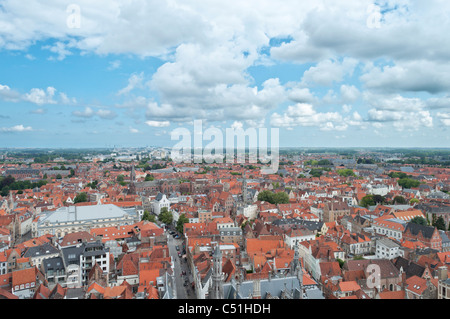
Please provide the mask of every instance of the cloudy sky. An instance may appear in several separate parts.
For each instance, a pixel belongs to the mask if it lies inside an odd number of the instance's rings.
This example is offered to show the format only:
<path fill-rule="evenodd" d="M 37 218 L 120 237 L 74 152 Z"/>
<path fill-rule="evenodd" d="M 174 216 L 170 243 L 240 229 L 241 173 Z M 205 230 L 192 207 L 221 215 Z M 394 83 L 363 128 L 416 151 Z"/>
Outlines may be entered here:
<path fill-rule="evenodd" d="M 203 119 L 203 127 L 227 128 L 231 127 L 279 129 L 280 146 L 361 147 L 450 147 L 450 3 L 445 0 L 419 1 L 397 0 L 313 1 L 291 0 L 276 1 L 272 0 L 221 1 L 211 0 L 99 0 L 95 1 L 31 0 L 0 0 L 0 147 L 82 147 L 174 145 L 169 132 L 180 127 L 193 130 L 193 120 Z"/>

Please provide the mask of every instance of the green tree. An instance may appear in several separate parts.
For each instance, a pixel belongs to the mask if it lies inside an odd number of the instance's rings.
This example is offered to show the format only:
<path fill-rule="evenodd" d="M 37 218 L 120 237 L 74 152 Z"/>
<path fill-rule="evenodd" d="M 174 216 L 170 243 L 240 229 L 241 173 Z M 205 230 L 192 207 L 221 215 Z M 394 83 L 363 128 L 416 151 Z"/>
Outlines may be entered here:
<path fill-rule="evenodd" d="M 258 195 L 258 197 L 257 197 L 259 201 L 268 201 L 266 202 L 272 203 L 273 201 L 273 193 L 271 191 L 267 190 L 262 190 Z"/>
<path fill-rule="evenodd" d="M 277 192 L 279 193 L 275 193 L 273 197 L 274 197 L 274 203 L 272 204 L 288 204 L 289 202 L 289 197 L 287 193 L 283 192 Z"/>
<path fill-rule="evenodd" d="M 411 223 L 427 226 L 428 224 L 427 220 L 425 218 L 418 216 L 410 220 Z"/>
<path fill-rule="evenodd" d="M 124 182 L 124 176 L 123 175 L 119 175 L 117 176 L 117 180 L 120 184 L 120 182 Z"/>
<path fill-rule="evenodd" d="M 189 222 L 189 220 L 184 213 L 179 218 L 177 222 L 176 228 L 179 233 L 183 233 L 184 228 L 184 224 Z"/>
<path fill-rule="evenodd" d="M 155 216 L 151 214 L 146 210 L 145 210 L 142 217 L 142 220 L 146 220 L 151 222 L 155 222 L 156 220 Z"/>
<path fill-rule="evenodd" d="M 378 195 L 373 195 L 373 199 L 376 205 L 377 204 L 386 204 L 386 198 L 384 196 Z"/>
<path fill-rule="evenodd" d="M 416 198 L 413 198 L 410 200 L 410 204 L 413 205 L 421 202 L 420 201 L 420 200 Z"/>
<path fill-rule="evenodd" d="M 356 176 L 353 170 L 349 169 L 341 169 L 337 170 L 337 172 L 340 176 L 347 177 L 351 176 L 354 177 Z"/>
<path fill-rule="evenodd" d="M 145 181 L 153 181 L 154 179 L 154 177 L 152 175 L 148 174 L 147 174 L 145 178 Z"/>
<path fill-rule="evenodd" d="M 317 165 L 324 166 L 328 166 L 332 165 L 332 162 L 331 161 L 327 159 L 322 159 L 324 160 L 319 160 L 317 163 Z"/>
<path fill-rule="evenodd" d="M 393 200 L 393 204 L 406 204 L 406 199 L 402 196 L 395 196 Z"/>
<path fill-rule="evenodd" d="M 10 189 L 10 187 L 8 186 L 4 186 L 1 190 L 0 195 L 4 197 L 7 196 L 8 196 Z"/>
<path fill-rule="evenodd" d="M 323 170 L 321 169 L 311 169 L 309 173 L 312 177 L 316 177 L 317 178 L 322 176 L 323 174 Z"/>
<path fill-rule="evenodd" d="M 171 212 L 169 211 L 167 207 L 163 207 L 160 212 L 159 217 L 158 215 L 158 220 L 167 225 L 171 224 L 173 220 L 173 216 Z"/>
<path fill-rule="evenodd" d="M 57 174 L 56 177 L 56 179 L 62 179 L 62 178 L 61 174 Z"/>
<path fill-rule="evenodd" d="M 420 182 L 416 180 L 409 178 L 402 178 L 398 180 L 398 184 L 404 188 L 409 189 L 417 187 L 420 185 Z"/>
<path fill-rule="evenodd" d="M 75 205 L 77 203 L 83 202 L 87 202 L 88 200 L 87 198 L 87 194 L 85 192 L 81 192 L 83 193 L 79 193 L 75 198 L 74 201 Z"/>
<path fill-rule="evenodd" d="M 268 190 L 264 190 L 258 194 L 258 200 L 261 201 L 266 201 L 272 204 L 285 204 L 289 203 L 289 197 L 287 193 L 283 192 L 274 193 Z"/>
<path fill-rule="evenodd" d="M 412 176 L 405 174 L 407 173 L 399 172 L 392 172 L 388 174 L 389 177 L 394 178 L 404 179 L 405 178 L 410 177 Z"/>
<path fill-rule="evenodd" d="M 446 227 L 444 218 L 441 216 L 439 216 L 435 221 L 433 224 L 433 226 L 437 228 L 438 230 L 442 230 L 445 231 Z"/>
<path fill-rule="evenodd" d="M 360 202 L 360 206 L 367 207 L 376 205 L 373 195 L 367 195 L 363 197 Z"/>

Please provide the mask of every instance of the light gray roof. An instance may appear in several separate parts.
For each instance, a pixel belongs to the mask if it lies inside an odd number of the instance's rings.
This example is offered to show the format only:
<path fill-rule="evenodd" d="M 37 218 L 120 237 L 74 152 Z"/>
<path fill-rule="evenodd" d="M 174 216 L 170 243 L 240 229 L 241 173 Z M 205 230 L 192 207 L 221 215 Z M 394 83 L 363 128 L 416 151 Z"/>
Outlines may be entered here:
<path fill-rule="evenodd" d="M 85 294 L 84 288 L 67 288 L 66 291 L 65 299 L 83 299 Z"/>
<path fill-rule="evenodd" d="M 400 246 L 391 240 L 387 238 L 382 238 L 378 240 L 377 243 L 380 243 L 384 245 L 389 248 L 395 248 Z"/>
<path fill-rule="evenodd" d="M 260 288 L 261 296 L 264 300 L 268 293 L 273 297 L 280 297 L 282 292 L 286 290 L 295 294 L 293 295 L 298 295 L 300 288 L 300 282 L 297 277 L 291 276 L 293 277 L 289 277 L 266 279 L 260 280 Z M 253 281 L 245 281 L 240 284 L 239 295 L 235 298 L 240 299 L 246 299 L 250 297 L 253 292 Z M 229 283 L 223 285 L 224 291 L 224 295 L 225 299 L 234 299 L 236 290 L 234 279 L 233 282 Z"/>
<path fill-rule="evenodd" d="M 103 205 L 75 206 L 63 207 L 55 211 L 51 212 L 46 212 L 44 217 L 39 221 L 43 223 L 48 222 L 52 223 L 63 222 L 68 222 L 88 220 L 102 219 L 111 218 L 122 218 L 126 214 L 130 214 L 130 210 L 125 211 L 125 210 L 115 205 L 111 204 L 107 204 Z"/>
<path fill-rule="evenodd" d="M 407 172 L 411 173 L 415 171 L 414 170 L 412 167 L 402 167 L 399 169 L 403 172 L 407 173 Z"/>
<path fill-rule="evenodd" d="M 315 289 L 306 289 L 306 291 L 305 291 L 307 299 L 325 299 L 321 290 L 317 288 L 313 288 Z"/>

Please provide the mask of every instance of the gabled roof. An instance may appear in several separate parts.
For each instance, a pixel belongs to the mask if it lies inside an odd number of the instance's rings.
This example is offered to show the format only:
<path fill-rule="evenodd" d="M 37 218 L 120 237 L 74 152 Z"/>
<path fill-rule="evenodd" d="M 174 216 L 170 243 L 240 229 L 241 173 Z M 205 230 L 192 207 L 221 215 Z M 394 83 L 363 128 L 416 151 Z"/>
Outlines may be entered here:
<path fill-rule="evenodd" d="M 18 285 L 36 282 L 36 278 L 38 271 L 36 267 L 32 267 L 27 269 L 17 270 L 12 273 L 12 286 L 14 287 Z"/>
<path fill-rule="evenodd" d="M 19 299 L 19 297 L 15 295 L 4 289 L 0 288 L 0 299 Z"/>
<path fill-rule="evenodd" d="M 356 281 L 348 281 L 344 282 L 340 282 L 339 284 L 339 288 L 341 292 L 355 292 L 361 289 L 362 288 L 358 285 Z"/>
<path fill-rule="evenodd" d="M 342 274 L 341 269 L 339 265 L 339 262 L 335 261 L 331 261 L 329 262 L 322 262 L 319 264 L 320 266 L 321 275 L 324 276 L 328 277 L 341 276 Z"/>
<path fill-rule="evenodd" d="M 406 280 L 406 285 L 407 285 L 405 289 L 407 289 L 412 292 L 416 294 L 421 295 L 424 293 L 427 288 L 427 280 L 419 277 L 417 276 L 413 276 Z"/>
<path fill-rule="evenodd" d="M 435 231 L 435 227 L 431 226 L 426 226 L 418 224 L 412 223 L 411 222 L 407 224 L 405 231 L 405 233 L 409 231 L 412 235 L 417 236 L 420 232 L 426 238 L 431 239 Z"/>
<path fill-rule="evenodd" d="M 106 289 L 98 284 L 99 283 L 94 282 L 88 287 L 87 292 L 88 293 L 98 293 L 103 295 L 105 290 Z"/>
<path fill-rule="evenodd" d="M 422 277 L 423 274 L 426 268 L 412 261 L 406 259 L 402 257 L 399 257 L 394 260 L 394 264 L 397 269 L 399 270 L 403 269 L 403 272 L 405 272 L 407 278 L 414 276 Z"/>

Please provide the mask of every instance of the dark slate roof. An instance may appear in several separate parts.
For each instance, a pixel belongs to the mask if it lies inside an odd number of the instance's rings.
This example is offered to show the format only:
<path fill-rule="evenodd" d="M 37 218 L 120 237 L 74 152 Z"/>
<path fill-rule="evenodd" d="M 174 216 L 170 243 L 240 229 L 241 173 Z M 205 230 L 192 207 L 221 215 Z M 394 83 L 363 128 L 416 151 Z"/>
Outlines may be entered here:
<path fill-rule="evenodd" d="M 159 181 L 155 180 L 153 181 L 148 181 L 135 183 L 136 187 L 155 187 L 159 186 Z"/>
<path fill-rule="evenodd" d="M 84 244 L 80 247 L 84 248 L 82 252 L 84 256 L 95 256 L 102 255 L 109 251 L 109 248 L 105 247 L 102 243 L 98 241 L 99 242 L 82 243 Z"/>
<path fill-rule="evenodd" d="M 420 231 L 421 232 L 425 238 L 431 238 L 435 230 L 435 227 L 430 226 L 426 226 L 413 223 L 409 222 L 406 227 L 405 232 L 409 231 L 414 235 L 418 235 Z"/>
<path fill-rule="evenodd" d="M 399 270 L 403 267 L 403 270 L 406 274 L 406 278 L 408 278 L 414 276 L 422 277 L 423 274 L 426 268 L 412 261 L 406 259 L 402 257 L 398 257 L 394 262 L 395 267 Z"/>
<path fill-rule="evenodd" d="M 450 244 L 450 240 L 445 231 L 441 231 L 441 230 L 439 231 L 442 241 L 442 245 L 444 246 L 445 244 L 445 246 Z"/>
<path fill-rule="evenodd" d="M 44 260 L 42 263 L 44 267 L 44 271 L 47 272 L 50 270 L 56 271 L 57 270 L 63 270 L 65 269 L 63 261 L 64 260 L 60 257 L 55 257 L 53 258 L 49 258 Z"/>
<path fill-rule="evenodd" d="M 282 219 L 278 219 L 272 222 L 272 224 L 276 226 L 291 225 L 299 225 L 303 226 L 309 230 L 313 231 L 322 229 L 323 223 L 324 222 L 318 222 L 292 218 L 286 219 L 288 218 L 284 218 Z"/>
<path fill-rule="evenodd" d="M 45 244 L 38 246 L 28 248 L 23 257 L 27 257 L 26 258 L 30 257 L 43 256 L 52 254 L 59 253 L 59 250 L 55 247 L 49 243 L 45 243 Z"/>
<path fill-rule="evenodd" d="M 163 197 L 164 194 L 162 193 L 158 193 L 155 199 L 157 201 L 161 201 Z"/>
<path fill-rule="evenodd" d="M 61 250 L 62 251 L 62 255 L 66 266 L 71 264 L 75 264 L 79 265 L 80 261 L 80 256 L 83 252 L 84 251 L 84 247 L 78 247 L 74 246 L 72 247 L 68 247 Z"/>
<path fill-rule="evenodd" d="M 266 279 L 260 280 L 260 286 L 261 298 L 265 299 L 269 293 L 273 297 L 280 297 L 283 291 L 287 291 L 293 294 L 293 298 L 299 298 L 300 288 L 300 282 L 297 277 L 289 277 Z M 235 296 L 236 288 L 235 283 L 228 283 L 223 285 L 224 293 L 224 299 L 245 299 L 249 298 L 253 292 L 253 281 L 245 281 L 240 284 L 239 295 Z"/>

